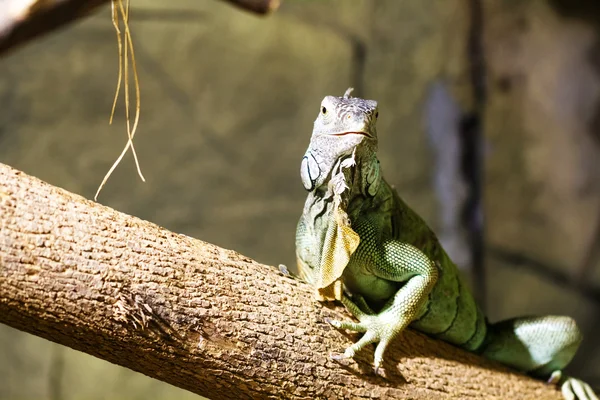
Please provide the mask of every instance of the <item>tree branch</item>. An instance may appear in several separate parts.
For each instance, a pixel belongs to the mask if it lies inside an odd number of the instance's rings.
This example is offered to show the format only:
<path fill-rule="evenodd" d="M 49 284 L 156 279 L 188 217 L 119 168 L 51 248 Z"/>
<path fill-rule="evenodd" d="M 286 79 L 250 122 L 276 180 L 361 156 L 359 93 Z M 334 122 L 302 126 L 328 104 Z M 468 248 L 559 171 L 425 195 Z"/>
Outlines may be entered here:
<path fill-rule="evenodd" d="M 64 26 L 88 15 L 98 7 L 109 2 L 109 0 L 1 0 L 0 15 L 0 54 L 5 53 L 9 50 L 36 37 Z M 242 9 L 259 14 L 266 14 L 278 8 L 280 0 L 223 0 Z"/>
<path fill-rule="evenodd" d="M 308 285 L 280 273 L 275 268 L 259 264 L 233 251 L 220 248 L 121 213 L 50 185 L 0 163 L 0 322 L 126 367 L 210 398 L 236 399 L 249 398 L 411 398 L 415 399 L 444 398 L 529 398 L 560 399 L 558 391 L 542 383 L 509 371 L 479 357 L 408 329 L 387 353 L 386 380 L 372 373 L 372 351 L 361 353 L 356 361 L 336 362 L 329 358 L 330 352 L 339 352 L 357 338 L 334 329 L 323 321 L 327 318 L 348 318 L 340 308 L 328 308 L 313 300 L 313 292 Z"/>

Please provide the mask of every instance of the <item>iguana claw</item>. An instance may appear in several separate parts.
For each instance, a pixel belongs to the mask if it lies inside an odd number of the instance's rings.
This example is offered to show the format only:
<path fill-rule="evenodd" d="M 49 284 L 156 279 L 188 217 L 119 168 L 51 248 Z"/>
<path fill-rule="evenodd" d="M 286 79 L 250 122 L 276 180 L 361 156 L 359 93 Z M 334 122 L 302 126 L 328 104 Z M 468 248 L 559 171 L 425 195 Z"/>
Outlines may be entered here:
<path fill-rule="evenodd" d="M 292 276 L 292 275 L 289 271 L 286 265 L 282 264 L 280 264 L 279 263 L 278 268 L 280 272 L 281 273 L 286 276 Z"/>

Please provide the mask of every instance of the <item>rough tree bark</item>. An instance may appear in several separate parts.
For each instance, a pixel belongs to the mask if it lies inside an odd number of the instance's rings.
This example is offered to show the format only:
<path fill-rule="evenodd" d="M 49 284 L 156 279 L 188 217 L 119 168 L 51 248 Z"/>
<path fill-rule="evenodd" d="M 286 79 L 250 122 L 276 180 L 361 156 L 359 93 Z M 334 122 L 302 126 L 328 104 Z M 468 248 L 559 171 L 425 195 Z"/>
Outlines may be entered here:
<path fill-rule="evenodd" d="M 330 352 L 341 351 L 357 337 L 336 330 L 324 322 L 325 317 L 348 318 L 342 309 L 316 303 L 308 285 L 280 273 L 276 268 L 259 264 L 231 250 L 226 250 L 121 213 L 50 185 L 0 163 L 0 322 L 126 367 L 210 398 L 220 399 L 267 398 L 394 398 L 435 399 L 454 398 L 488 399 L 527 398 L 561 399 L 557 390 L 447 344 L 408 329 L 387 353 L 386 378 L 375 376 L 371 370 L 372 352 L 363 352 L 356 361 L 335 362 L 329 358 Z"/>
<path fill-rule="evenodd" d="M 40 35 L 44 34 L 73 22 L 88 15 L 100 6 L 107 4 L 111 0 L 0 0 L 0 54 L 4 53 L 13 48 Z M 222 0 L 240 8 L 258 14 L 266 14 L 278 8 L 280 0 Z"/>

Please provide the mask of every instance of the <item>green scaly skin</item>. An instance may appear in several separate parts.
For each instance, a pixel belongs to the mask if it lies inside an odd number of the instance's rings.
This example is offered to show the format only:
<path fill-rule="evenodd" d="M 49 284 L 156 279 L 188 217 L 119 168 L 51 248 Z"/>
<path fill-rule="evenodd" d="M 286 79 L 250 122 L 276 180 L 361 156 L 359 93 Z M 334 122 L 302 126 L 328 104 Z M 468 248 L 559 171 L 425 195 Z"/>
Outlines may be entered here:
<path fill-rule="evenodd" d="M 345 350 L 341 358 L 350 358 L 370 343 L 377 343 L 374 359 L 376 372 L 381 366 L 387 345 L 408 325 L 429 335 L 498 361 L 524 372 L 560 385 L 565 399 L 599 400 L 589 386 L 582 381 L 562 375 L 561 371 L 572 359 L 582 339 L 574 319 L 562 316 L 526 317 L 489 324 L 467 288 L 461 280 L 458 270 L 440 245 L 435 235 L 423 220 L 405 204 L 383 178 L 376 155 L 377 141 L 376 122 L 378 114 L 376 101 L 350 97 L 350 88 L 343 97 L 326 96 L 323 101 L 314 128 L 310 144 L 301 164 L 302 181 L 309 194 L 297 228 L 296 243 L 298 264 L 301 277 L 316 287 L 318 300 L 341 300 L 359 322 L 329 321 L 334 327 L 365 333 L 360 340 Z M 340 282 L 352 296 L 352 300 L 341 294 Z"/>

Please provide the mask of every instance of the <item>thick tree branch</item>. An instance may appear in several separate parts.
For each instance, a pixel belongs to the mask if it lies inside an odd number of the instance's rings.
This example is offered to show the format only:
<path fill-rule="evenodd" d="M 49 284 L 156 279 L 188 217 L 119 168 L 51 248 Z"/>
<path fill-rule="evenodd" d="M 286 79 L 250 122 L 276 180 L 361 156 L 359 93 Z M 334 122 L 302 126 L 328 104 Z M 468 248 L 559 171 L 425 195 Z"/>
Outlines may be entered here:
<path fill-rule="evenodd" d="M 55 187 L 0 163 L 0 322 L 126 367 L 210 398 L 303 398 L 398 398 L 429 399 L 433 398 L 508 399 L 530 398 L 561 399 L 554 389 L 454 347 L 408 329 L 391 348 L 385 365 L 386 379 L 374 375 L 371 368 L 372 352 L 363 352 L 357 361 L 337 363 L 329 358 L 330 352 L 340 351 L 357 338 L 334 329 L 323 321 L 326 317 L 348 318 L 340 308 L 328 308 L 314 301 L 311 288 L 301 282 L 281 274 L 275 268 L 259 264 L 233 251 L 225 250 L 121 213 Z"/>
<path fill-rule="evenodd" d="M 64 26 L 86 16 L 101 5 L 107 4 L 110 0 L 0 0 L 0 55 L 13 48 L 36 37 Z M 242 9 L 259 14 L 266 14 L 278 8 L 280 0 L 223 0 Z"/>

